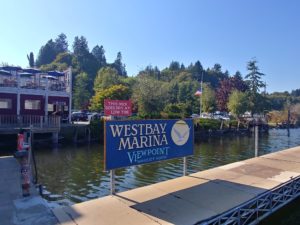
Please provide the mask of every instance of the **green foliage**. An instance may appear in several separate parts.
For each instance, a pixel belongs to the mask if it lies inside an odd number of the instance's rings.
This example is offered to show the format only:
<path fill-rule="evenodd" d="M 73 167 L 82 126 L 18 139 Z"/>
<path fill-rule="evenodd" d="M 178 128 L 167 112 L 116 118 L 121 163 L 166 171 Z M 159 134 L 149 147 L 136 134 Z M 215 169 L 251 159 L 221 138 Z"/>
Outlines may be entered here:
<path fill-rule="evenodd" d="M 77 35 L 74 39 L 73 46 L 73 52 L 76 57 L 85 57 L 89 52 L 88 43 L 85 37 L 83 36 L 79 37 Z"/>
<path fill-rule="evenodd" d="M 94 57 L 95 57 L 98 62 L 98 63 L 101 68 L 105 66 L 106 66 L 106 62 L 105 51 L 102 45 L 100 47 L 97 45 L 92 49 L 92 53 Z"/>
<path fill-rule="evenodd" d="M 214 130 L 218 130 L 220 128 L 221 122 L 220 120 L 209 119 L 201 118 L 196 120 L 196 126 L 200 127 L 200 129 L 201 129 L 210 130 L 208 129 Z"/>
<path fill-rule="evenodd" d="M 39 66 L 46 64 L 48 64 L 52 62 L 55 58 L 57 54 L 55 46 L 55 41 L 54 43 L 52 39 L 50 39 L 45 45 L 40 48 L 37 60 L 36 61 L 36 65 Z"/>
<path fill-rule="evenodd" d="M 49 64 L 54 60 L 59 53 L 67 52 L 68 50 L 68 44 L 66 39 L 66 35 L 62 33 L 63 34 L 58 35 L 54 42 L 51 38 L 44 46 L 43 46 L 40 48 L 37 60 L 36 59 L 36 64 L 38 67 L 42 65 Z"/>
<path fill-rule="evenodd" d="M 166 105 L 163 111 L 163 114 L 162 114 L 164 118 L 185 118 L 189 116 L 188 108 L 187 104 L 183 103 L 180 103 L 174 104 L 171 103 Z"/>
<path fill-rule="evenodd" d="M 63 33 L 61 33 L 55 40 L 55 46 L 57 54 L 61 53 L 68 52 L 68 47 L 67 36 Z"/>
<path fill-rule="evenodd" d="M 54 63 L 64 63 L 68 65 L 69 66 L 73 65 L 72 64 L 73 56 L 71 53 L 67 52 L 62 52 L 64 53 L 60 53 L 58 54 L 53 62 Z"/>
<path fill-rule="evenodd" d="M 202 97 L 202 111 L 205 112 L 213 112 L 215 110 L 216 106 L 215 92 L 214 91 L 210 86 L 210 85 L 205 83 L 203 84 Z"/>
<path fill-rule="evenodd" d="M 104 132 L 104 120 L 102 119 L 98 119 L 96 120 L 91 120 L 89 125 L 91 130 L 92 138 L 98 140 L 102 141 L 103 136 Z"/>
<path fill-rule="evenodd" d="M 122 56 L 121 52 L 118 52 L 117 57 L 113 64 L 111 66 L 116 69 L 119 75 L 126 77 L 127 75 L 126 69 L 125 68 L 125 64 L 122 63 Z"/>
<path fill-rule="evenodd" d="M 74 99 L 74 107 L 77 109 L 86 109 L 88 108 L 89 100 L 91 96 L 89 91 L 88 88 L 88 77 L 87 73 L 81 73 L 76 77 L 75 84 L 73 97 Z"/>
<path fill-rule="evenodd" d="M 247 82 L 251 92 L 253 94 L 259 93 L 260 88 L 265 87 L 265 85 L 263 81 L 261 80 L 263 75 L 266 75 L 260 72 L 259 73 L 259 69 L 257 65 L 256 66 L 257 62 L 256 60 L 250 60 L 247 65 L 247 69 L 249 72 L 250 73 L 245 76 L 246 82 Z"/>
<path fill-rule="evenodd" d="M 141 78 L 141 77 L 137 79 L 137 82 L 133 89 L 133 98 L 136 103 L 137 103 L 138 107 L 138 111 L 139 115 L 160 115 L 161 110 L 162 111 L 165 104 L 167 100 L 167 90 L 163 88 L 163 82 L 154 79 L 149 77 L 145 77 Z"/>
<path fill-rule="evenodd" d="M 245 93 L 235 90 L 230 94 L 228 104 L 228 106 L 227 106 L 231 113 L 237 118 L 239 118 L 239 116 L 243 114 L 247 111 L 248 105 L 248 101 L 247 96 Z"/>
<path fill-rule="evenodd" d="M 114 85 L 121 84 L 121 78 L 118 73 L 114 68 L 109 67 L 105 67 L 99 70 L 94 82 L 94 88 L 95 92 L 105 89 L 109 88 L 109 87 Z"/>
<path fill-rule="evenodd" d="M 120 85 L 114 85 L 106 89 L 99 89 L 92 98 L 91 100 L 91 104 L 89 108 L 94 111 L 102 111 L 104 108 L 104 101 L 105 99 L 118 100 L 127 100 L 129 99 L 131 94 L 131 90 L 127 87 L 123 85 L 119 84 Z"/>

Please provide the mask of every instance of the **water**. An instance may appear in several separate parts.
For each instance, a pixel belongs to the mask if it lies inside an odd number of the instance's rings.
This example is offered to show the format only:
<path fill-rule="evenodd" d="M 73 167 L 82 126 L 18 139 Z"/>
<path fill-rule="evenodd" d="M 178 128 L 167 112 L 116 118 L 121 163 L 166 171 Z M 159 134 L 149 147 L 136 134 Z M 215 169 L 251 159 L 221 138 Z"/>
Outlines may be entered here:
<path fill-rule="evenodd" d="M 39 175 L 39 183 L 43 184 L 47 200 L 61 204 L 70 204 L 84 201 L 109 194 L 109 173 L 103 171 L 103 146 L 97 145 L 70 146 L 57 149 L 39 149 L 37 145 L 35 150 Z M 204 170 L 218 166 L 254 157 L 254 139 L 250 136 L 244 136 L 242 137 L 225 137 L 210 139 L 199 144 L 195 144 L 195 152 L 194 156 L 188 158 L 188 172 L 190 173 Z M 123 169 L 116 170 L 116 191 L 122 191 L 143 186 L 165 180 L 171 179 L 182 175 L 182 159 L 176 159 Z M 300 145 L 300 129 L 293 129 L 289 138 L 286 130 L 270 130 L 269 135 L 264 135 L 260 136 L 259 147 L 259 155 L 261 155 Z"/>
<path fill-rule="evenodd" d="M 109 173 L 103 171 L 103 146 L 96 144 L 88 146 L 86 145 L 76 146 L 62 147 L 58 149 L 35 148 L 39 178 L 39 183 L 43 184 L 45 198 L 50 202 L 62 205 L 68 205 L 107 195 L 109 194 Z M 254 139 L 251 135 L 241 137 L 227 137 L 213 138 L 195 145 L 195 152 L 194 156 L 188 157 L 188 172 L 191 173 L 242 160 L 254 157 Z M 175 159 L 166 161 L 116 170 L 116 191 L 118 192 L 155 183 L 177 177 L 182 176 L 182 159 Z M 287 130 L 269 130 L 269 134 L 261 135 L 259 141 L 259 150 L 258 154 L 261 155 L 300 145 L 300 129 L 295 129 L 291 130 L 290 137 L 287 136 Z"/>

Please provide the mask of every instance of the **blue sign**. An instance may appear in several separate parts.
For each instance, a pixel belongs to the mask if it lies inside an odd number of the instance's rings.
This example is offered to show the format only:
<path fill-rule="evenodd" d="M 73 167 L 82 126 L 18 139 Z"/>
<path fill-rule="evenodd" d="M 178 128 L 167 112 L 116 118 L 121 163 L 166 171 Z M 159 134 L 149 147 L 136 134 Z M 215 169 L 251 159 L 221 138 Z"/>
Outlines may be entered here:
<path fill-rule="evenodd" d="M 194 138 L 194 133 L 193 122 L 190 118 L 186 120 L 144 120 L 122 121 L 107 121 L 105 124 L 105 169 L 108 170 L 158 161 L 175 158 L 182 157 L 193 154 Z"/>

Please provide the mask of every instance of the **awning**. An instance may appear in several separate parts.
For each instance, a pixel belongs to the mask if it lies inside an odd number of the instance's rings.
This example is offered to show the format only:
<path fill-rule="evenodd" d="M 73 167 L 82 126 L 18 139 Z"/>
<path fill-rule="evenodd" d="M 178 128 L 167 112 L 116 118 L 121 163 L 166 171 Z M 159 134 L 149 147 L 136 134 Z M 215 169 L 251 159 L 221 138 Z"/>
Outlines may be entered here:
<path fill-rule="evenodd" d="M 26 72 L 22 72 L 24 73 L 19 73 L 20 76 L 25 77 L 34 76 L 34 74 Z"/>
<path fill-rule="evenodd" d="M 9 71 L 3 70 L 1 68 L 0 72 L 0 76 L 1 75 L 11 76 L 12 75 Z"/>
<path fill-rule="evenodd" d="M 47 75 L 56 76 L 64 76 L 64 73 L 63 72 L 55 71 L 51 71 L 47 72 L 49 74 Z"/>
<path fill-rule="evenodd" d="M 33 74 L 41 73 L 42 71 L 37 69 L 31 68 L 26 68 L 28 69 L 24 69 L 21 71 Z"/>
<path fill-rule="evenodd" d="M 22 70 L 22 68 L 17 66 L 2 66 L 4 67 L 0 67 L 0 69 L 8 71 L 17 71 Z"/>
<path fill-rule="evenodd" d="M 41 77 L 44 78 L 55 80 L 58 80 L 58 78 L 53 76 L 48 75 L 44 75 L 44 76 Z"/>

